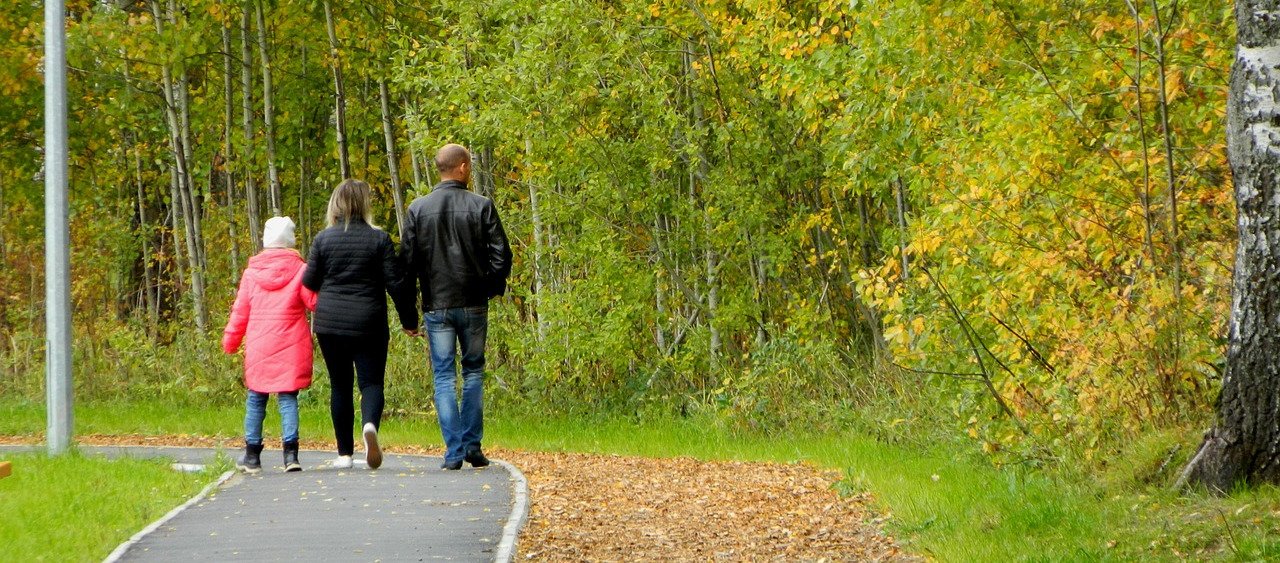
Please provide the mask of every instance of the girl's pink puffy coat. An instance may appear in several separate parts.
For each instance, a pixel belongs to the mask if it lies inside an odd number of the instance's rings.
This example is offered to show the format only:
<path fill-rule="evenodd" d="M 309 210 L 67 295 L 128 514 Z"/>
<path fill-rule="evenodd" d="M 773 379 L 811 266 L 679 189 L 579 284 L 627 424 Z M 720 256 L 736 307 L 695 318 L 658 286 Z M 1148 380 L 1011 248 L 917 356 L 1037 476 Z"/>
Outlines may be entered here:
<path fill-rule="evenodd" d="M 301 282 L 306 264 L 298 252 L 292 249 L 268 249 L 251 258 L 241 281 L 223 338 L 223 350 L 229 354 L 235 353 L 243 340 L 245 348 L 245 383 L 250 390 L 265 393 L 291 392 L 308 387 L 311 383 L 313 358 L 311 333 L 305 312 L 316 308 L 316 293 L 304 287 Z"/>

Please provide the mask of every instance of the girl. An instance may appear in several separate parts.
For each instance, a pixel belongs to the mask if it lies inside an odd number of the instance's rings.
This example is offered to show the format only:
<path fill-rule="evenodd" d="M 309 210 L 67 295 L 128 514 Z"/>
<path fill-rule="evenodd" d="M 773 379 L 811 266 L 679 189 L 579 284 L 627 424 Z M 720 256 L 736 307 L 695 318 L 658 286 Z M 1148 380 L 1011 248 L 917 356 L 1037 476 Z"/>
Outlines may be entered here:
<path fill-rule="evenodd" d="M 248 390 L 245 420 L 245 452 L 236 467 L 251 474 L 261 471 L 262 429 L 266 405 L 272 392 L 276 394 L 282 425 L 285 472 L 302 470 L 298 458 L 298 391 L 311 385 L 314 354 L 305 311 L 315 310 L 317 295 L 301 283 L 306 263 L 295 249 L 294 224 L 289 217 L 273 217 L 266 222 L 263 240 L 264 250 L 250 259 L 242 278 L 223 338 L 224 352 L 234 354 L 243 342 L 245 346 L 245 383 Z"/>

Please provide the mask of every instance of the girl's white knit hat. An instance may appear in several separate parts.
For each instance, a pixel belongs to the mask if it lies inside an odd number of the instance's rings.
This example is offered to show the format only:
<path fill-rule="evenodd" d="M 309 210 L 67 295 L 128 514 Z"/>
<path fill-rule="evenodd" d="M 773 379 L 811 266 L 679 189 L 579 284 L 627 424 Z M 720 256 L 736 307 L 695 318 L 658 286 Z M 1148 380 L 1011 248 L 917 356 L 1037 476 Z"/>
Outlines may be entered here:
<path fill-rule="evenodd" d="M 295 245 L 295 234 L 294 236 L 295 225 L 291 218 L 277 216 L 266 220 L 263 237 L 263 244 L 264 248 L 293 248 Z"/>

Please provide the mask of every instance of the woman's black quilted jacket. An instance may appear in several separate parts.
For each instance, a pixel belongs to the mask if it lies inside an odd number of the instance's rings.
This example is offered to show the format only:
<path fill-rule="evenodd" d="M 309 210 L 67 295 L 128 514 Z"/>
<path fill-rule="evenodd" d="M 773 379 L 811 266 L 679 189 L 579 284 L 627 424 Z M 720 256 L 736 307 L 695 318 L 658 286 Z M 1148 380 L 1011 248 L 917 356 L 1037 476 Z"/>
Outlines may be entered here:
<path fill-rule="evenodd" d="M 416 328 L 418 321 L 415 290 L 407 278 L 388 234 L 360 220 L 353 220 L 346 228 L 340 223 L 319 233 L 313 241 L 303 282 L 306 287 L 319 293 L 312 327 L 315 333 L 349 336 L 388 337 L 386 293 L 391 296 L 399 315 L 402 327 L 408 329 Z"/>

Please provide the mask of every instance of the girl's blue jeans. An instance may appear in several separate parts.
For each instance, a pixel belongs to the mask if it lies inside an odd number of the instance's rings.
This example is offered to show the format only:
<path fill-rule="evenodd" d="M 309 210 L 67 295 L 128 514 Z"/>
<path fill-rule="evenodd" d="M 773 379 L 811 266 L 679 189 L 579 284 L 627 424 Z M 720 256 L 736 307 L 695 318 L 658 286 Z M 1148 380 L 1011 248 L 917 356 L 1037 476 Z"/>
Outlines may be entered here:
<path fill-rule="evenodd" d="M 249 390 L 246 402 L 245 429 L 245 439 L 247 444 L 259 445 L 263 443 L 262 432 L 266 409 L 271 394 Z M 277 393 L 277 400 L 280 413 L 282 426 L 283 442 L 297 442 L 299 421 L 298 410 L 298 392 Z"/>

